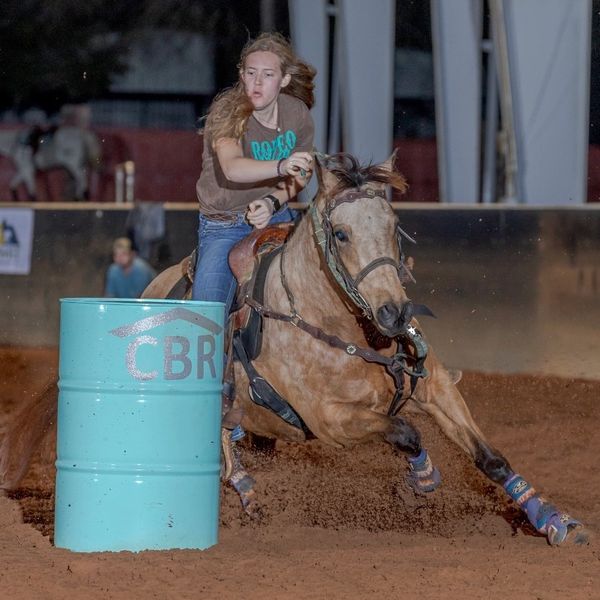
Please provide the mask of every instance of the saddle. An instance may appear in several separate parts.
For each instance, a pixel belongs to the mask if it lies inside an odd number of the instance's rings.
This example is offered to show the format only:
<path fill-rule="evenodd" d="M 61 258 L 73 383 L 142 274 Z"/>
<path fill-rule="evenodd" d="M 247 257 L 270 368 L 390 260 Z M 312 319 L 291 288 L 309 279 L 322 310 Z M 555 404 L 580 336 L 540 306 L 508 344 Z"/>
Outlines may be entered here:
<path fill-rule="evenodd" d="M 229 265 L 238 283 L 238 291 L 235 304 L 232 310 L 232 326 L 233 331 L 241 330 L 250 361 L 259 356 L 262 343 L 262 331 L 260 315 L 244 302 L 244 297 L 248 295 L 255 298 L 262 303 L 264 296 L 264 284 L 269 265 L 281 249 L 287 238 L 293 229 L 293 223 L 280 223 L 261 230 L 255 230 L 234 246 L 229 255 Z"/>
<path fill-rule="evenodd" d="M 280 223 L 261 230 L 255 230 L 233 247 L 229 255 L 229 265 L 238 283 L 238 293 L 233 311 L 242 310 L 242 314 L 236 319 L 236 323 L 242 323 L 246 321 L 242 315 L 248 315 L 249 307 L 240 302 L 243 296 L 240 292 L 241 288 L 247 285 L 252 278 L 257 262 L 265 255 L 282 246 L 294 227 L 293 223 Z M 191 254 L 180 261 L 179 266 L 181 277 L 167 294 L 166 299 L 189 299 L 191 295 L 191 287 L 193 283 L 198 255 L 197 247 Z"/>

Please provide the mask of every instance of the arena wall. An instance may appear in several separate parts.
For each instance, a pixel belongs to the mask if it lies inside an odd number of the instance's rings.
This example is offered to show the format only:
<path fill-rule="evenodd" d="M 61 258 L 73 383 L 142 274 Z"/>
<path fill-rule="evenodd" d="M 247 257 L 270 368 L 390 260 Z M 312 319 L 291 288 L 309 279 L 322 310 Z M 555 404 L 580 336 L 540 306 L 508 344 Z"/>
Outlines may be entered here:
<path fill-rule="evenodd" d="M 416 284 L 409 284 L 408 293 L 417 302 L 428 304 L 438 317 L 420 319 L 431 344 L 448 366 L 487 372 L 527 372 L 600 379 L 600 206 L 591 205 L 574 209 L 480 206 L 442 206 L 435 204 L 395 204 L 403 227 L 418 240 L 417 246 L 405 243 L 405 253 L 414 257 Z M 59 297 L 102 296 L 112 240 L 126 233 L 127 208 L 121 204 L 34 204 L 35 222 L 31 274 L 27 275 L 0 275 L 0 345 L 29 346 L 54 346 L 58 344 Z M 195 247 L 197 212 L 193 205 L 166 204 L 166 238 L 153 255 L 158 270 L 180 260 Z"/>

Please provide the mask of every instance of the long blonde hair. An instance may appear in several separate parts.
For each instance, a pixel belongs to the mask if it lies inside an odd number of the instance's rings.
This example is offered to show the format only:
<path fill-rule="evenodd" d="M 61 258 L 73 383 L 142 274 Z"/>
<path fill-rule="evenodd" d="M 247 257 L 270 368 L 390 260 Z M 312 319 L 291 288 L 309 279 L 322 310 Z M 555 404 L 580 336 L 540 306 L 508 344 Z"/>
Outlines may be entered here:
<path fill-rule="evenodd" d="M 213 101 L 209 109 L 204 130 L 205 142 L 212 143 L 221 138 L 228 137 L 240 140 L 247 128 L 247 122 L 254 109 L 252 104 L 245 91 L 244 85 L 241 80 L 241 72 L 244 68 L 247 57 L 253 52 L 262 51 L 268 51 L 277 55 L 280 59 L 282 75 L 290 74 L 291 78 L 289 84 L 280 91 L 295 97 L 304 102 L 309 109 L 314 105 L 314 78 L 317 72 L 313 67 L 296 56 L 288 40 L 279 33 L 263 33 L 255 39 L 248 41 L 242 50 L 240 60 L 237 66 L 240 73 L 240 78 L 235 85 L 219 94 Z"/>

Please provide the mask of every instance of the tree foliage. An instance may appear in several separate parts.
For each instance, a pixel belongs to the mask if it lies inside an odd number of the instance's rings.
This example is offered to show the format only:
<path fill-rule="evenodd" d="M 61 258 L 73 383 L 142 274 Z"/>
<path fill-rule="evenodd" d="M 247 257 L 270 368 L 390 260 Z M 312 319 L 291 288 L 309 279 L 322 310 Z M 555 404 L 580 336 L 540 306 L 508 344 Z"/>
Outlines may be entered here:
<path fill-rule="evenodd" d="M 112 75 L 123 71 L 127 54 L 128 33 L 133 28 L 137 14 L 127 3 L 107 3 L 102 0 L 87 0 L 83 3 L 72 0 L 3 0 L 0 20 L 0 103 L 4 106 L 25 107 L 34 101 L 47 105 L 60 105 L 63 101 L 83 97 L 92 97 L 108 87 Z"/>
<path fill-rule="evenodd" d="M 217 86 L 229 85 L 235 76 L 235 65 L 241 48 L 248 37 L 258 32 L 260 15 L 258 0 L 84 0 L 3 0 L 0 15 L 0 108 L 13 108 L 17 110 L 36 105 L 47 110 L 54 110 L 66 102 L 80 101 L 101 96 L 107 92 L 112 79 L 127 68 L 128 51 L 137 35 L 154 28 L 182 30 L 213 34 L 217 47 Z"/>

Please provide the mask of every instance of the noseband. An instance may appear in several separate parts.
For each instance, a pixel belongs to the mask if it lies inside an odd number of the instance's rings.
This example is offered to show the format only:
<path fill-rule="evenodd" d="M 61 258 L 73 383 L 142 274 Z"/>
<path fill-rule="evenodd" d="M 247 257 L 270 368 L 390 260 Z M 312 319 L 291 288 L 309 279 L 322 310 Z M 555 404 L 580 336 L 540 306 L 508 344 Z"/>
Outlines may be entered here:
<path fill-rule="evenodd" d="M 397 224 L 395 235 L 399 251 L 400 261 L 398 262 L 391 257 L 387 256 L 376 258 L 363 268 L 356 276 L 352 277 L 341 260 L 331 221 L 331 214 L 339 206 L 344 203 L 350 203 L 359 199 L 379 197 L 387 200 L 384 189 L 367 188 L 363 190 L 349 190 L 334 198 L 327 201 L 326 205 L 319 218 L 316 201 L 313 202 L 309 210 L 312 218 L 315 237 L 324 257 L 330 272 L 346 294 L 368 320 L 373 320 L 373 313 L 369 304 L 359 291 L 358 286 L 367 275 L 380 266 L 388 264 L 395 269 L 401 282 L 415 281 L 405 264 L 401 241 L 402 236 L 414 243 L 416 242 Z"/>

